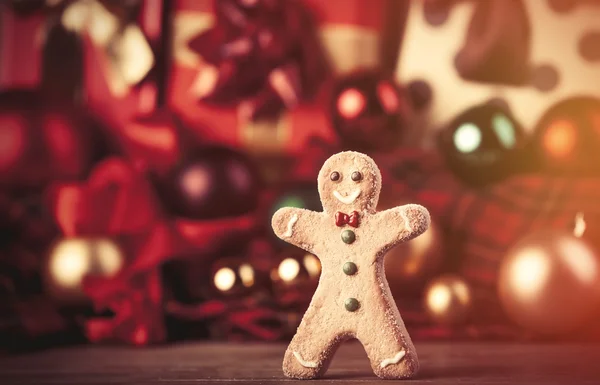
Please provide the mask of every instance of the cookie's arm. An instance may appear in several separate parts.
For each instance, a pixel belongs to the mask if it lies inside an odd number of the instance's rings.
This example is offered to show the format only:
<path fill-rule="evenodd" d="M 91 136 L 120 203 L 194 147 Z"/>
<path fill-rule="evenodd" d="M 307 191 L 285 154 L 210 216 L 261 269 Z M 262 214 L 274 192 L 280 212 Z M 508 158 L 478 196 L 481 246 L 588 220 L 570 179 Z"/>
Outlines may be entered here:
<path fill-rule="evenodd" d="M 321 217 L 320 213 L 304 209 L 288 207 L 280 208 L 273 216 L 272 221 L 272 227 L 276 236 L 287 242 L 310 252 L 314 252 L 315 236 L 321 226 Z"/>
<path fill-rule="evenodd" d="M 393 247 L 399 243 L 412 239 L 420 235 L 426 231 L 430 224 L 430 216 L 428 210 L 422 206 L 413 204 L 400 206 L 377 213 L 376 218 L 377 227 L 376 231 L 383 241 L 382 247 L 387 248 Z"/>

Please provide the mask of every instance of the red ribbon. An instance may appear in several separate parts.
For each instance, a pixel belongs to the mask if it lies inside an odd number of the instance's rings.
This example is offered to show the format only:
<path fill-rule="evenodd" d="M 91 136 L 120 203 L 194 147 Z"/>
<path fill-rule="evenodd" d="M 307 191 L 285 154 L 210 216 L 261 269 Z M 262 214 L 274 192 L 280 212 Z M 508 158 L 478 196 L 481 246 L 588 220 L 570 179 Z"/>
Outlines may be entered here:
<path fill-rule="evenodd" d="M 336 226 L 341 227 L 345 225 L 349 225 L 353 227 L 357 228 L 359 224 L 359 214 L 357 211 L 353 211 L 351 215 L 342 212 L 338 212 L 335 214 Z"/>

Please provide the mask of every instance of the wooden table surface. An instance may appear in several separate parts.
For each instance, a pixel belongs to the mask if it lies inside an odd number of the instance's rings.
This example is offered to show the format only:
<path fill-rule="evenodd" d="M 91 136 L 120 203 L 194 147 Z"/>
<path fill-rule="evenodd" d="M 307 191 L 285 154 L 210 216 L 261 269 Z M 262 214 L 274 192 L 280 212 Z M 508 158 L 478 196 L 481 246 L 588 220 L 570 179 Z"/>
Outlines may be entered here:
<path fill-rule="evenodd" d="M 188 343 L 168 346 L 145 348 L 94 346 L 64 348 L 16 356 L 0 357 L 0 385 L 35 385 L 54 384 L 58 385 L 117 384 L 139 385 L 194 384 L 272 384 L 296 382 L 282 377 L 281 362 L 285 345 Z M 554 384 L 583 385 L 600 384 L 600 345 L 526 345 L 478 343 L 421 343 L 416 345 L 422 362 L 420 375 L 413 381 L 397 381 L 406 384 L 513 384 L 550 385 Z M 378 380 L 371 372 L 363 348 L 355 342 L 342 346 L 332 364 L 326 378 L 317 383 L 359 383 L 363 385 L 396 382 Z"/>

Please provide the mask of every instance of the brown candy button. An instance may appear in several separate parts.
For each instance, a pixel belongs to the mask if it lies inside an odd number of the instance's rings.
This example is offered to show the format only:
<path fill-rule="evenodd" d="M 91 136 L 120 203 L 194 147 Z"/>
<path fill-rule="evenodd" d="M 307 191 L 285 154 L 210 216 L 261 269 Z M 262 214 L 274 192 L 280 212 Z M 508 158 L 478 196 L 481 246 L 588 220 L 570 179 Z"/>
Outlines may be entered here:
<path fill-rule="evenodd" d="M 343 272 L 347 275 L 352 275 L 356 274 L 357 270 L 357 267 L 355 263 L 351 262 L 346 262 L 343 266 Z"/>
<path fill-rule="evenodd" d="M 353 298 L 349 298 L 345 300 L 345 304 L 344 304 L 347 311 L 352 312 L 356 311 L 360 307 L 359 302 L 357 299 Z"/>
<path fill-rule="evenodd" d="M 351 244 L 355 241 L 356 237 L 354 232 L 351 230 L 344 230 L 341 234 L 341 238 L 343 242 L 347 244 Z"/>

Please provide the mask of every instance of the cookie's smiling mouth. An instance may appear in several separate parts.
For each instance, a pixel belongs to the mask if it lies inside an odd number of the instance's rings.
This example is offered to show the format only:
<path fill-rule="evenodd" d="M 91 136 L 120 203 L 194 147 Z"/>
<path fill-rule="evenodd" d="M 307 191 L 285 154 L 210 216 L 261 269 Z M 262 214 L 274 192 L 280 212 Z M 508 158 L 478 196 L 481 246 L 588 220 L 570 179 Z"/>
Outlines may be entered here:
<path fill-rule="evenodd" d="M 338 199 L 341 202 L 345 204 L 351 204 L 357 199 L 361 192 L 361 191 L 362 190 L 358 189 L 346 196 L 342 196 L 337 190 L 333 192 L 334 197 Z"/>

